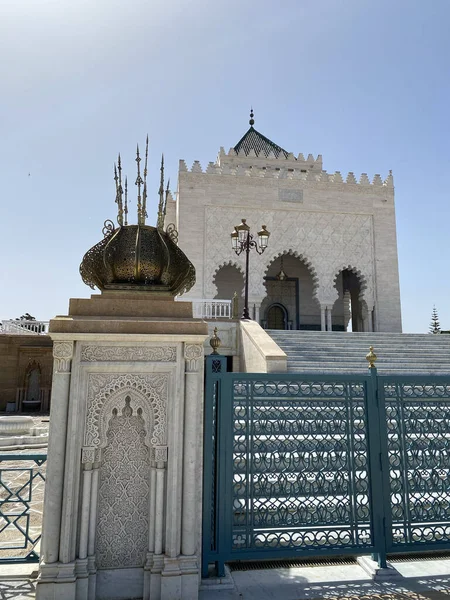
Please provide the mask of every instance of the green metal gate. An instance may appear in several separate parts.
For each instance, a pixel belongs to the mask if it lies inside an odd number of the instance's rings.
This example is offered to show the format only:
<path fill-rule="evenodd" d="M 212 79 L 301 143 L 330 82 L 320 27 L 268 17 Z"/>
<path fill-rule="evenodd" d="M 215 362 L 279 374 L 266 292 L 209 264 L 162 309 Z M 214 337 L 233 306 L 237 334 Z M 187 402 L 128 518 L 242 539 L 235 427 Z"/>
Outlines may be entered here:
<path fill-rule="evenodd" d="M 223 574 L 225 562 L 234 560 L 305 556 L 373 554 L 381 566 L 386 565 L 386 553 L 450 548 L 450 494 L 448 490 L 450 463 L 450 377 L 379 377 L 374 367 L 365 375 L 246 374 L 226 372 L 226 357 L 210 356 L 206 360 L 203 528 L 203 576 L 207 576 L 209 563 L 215 563 L 219 575 Z"/>

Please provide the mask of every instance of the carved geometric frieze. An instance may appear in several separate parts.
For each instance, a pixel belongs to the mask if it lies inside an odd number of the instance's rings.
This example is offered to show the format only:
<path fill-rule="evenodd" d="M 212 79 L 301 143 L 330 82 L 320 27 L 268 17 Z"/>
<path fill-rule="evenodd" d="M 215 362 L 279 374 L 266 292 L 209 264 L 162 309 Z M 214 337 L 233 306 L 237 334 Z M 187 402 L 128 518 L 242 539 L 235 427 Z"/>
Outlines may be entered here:
<path fill-rule="evenodd" d="M 54 365 L 56 372 L 70 372 L 71 360 L 73 356 L 73 349 L 74 345 L 73 342 L 60 342 L 56 341 L 53 345 L 53 349 Z"/>
<path fill-rule="evenodd" d="M 81 351 L 81 360 L 90 362 L 113 361 L 159 362 L 176 362 L 176 346 L 111 346 L 83 345 Z"/>
<path fill-rule="evenodd" d="M 260 210 L 252 208 L 250 225 L 256 232 L 263 223 L 271 233 L 268 249 L 262 256 L 252 253 L 249 277 L 249 296 L 264 298 L 266 293 L 264 276 L 273 260 L 283 253 L 291 253 L 302 258 L 315 275 L 315 295 L 321 304 L 332 304 L 337 297 L 335 278 L 343 268 L 351 268 L 359 274 L 364 283 L 363 297 L 368 305 L 373 305 L 374 291 L 374 281 L 373 266 L 374 260 L 372 215 L 361 214 L 282 210 Z M 205 239 L 214 241 L 205 245 L 204 256 L 204 297 L 212 298 L 218 293 L 214 282 L 214 274 L 218 267 L 230 257 L 229 234 L 235 224 L 239 223 L 243 215 L 241 208 L 208 206 L 205 209 Z M 244 265 L 245 253 L 233 258 L 240 265 Z"/>
<path fill-rule="evenodd" d="M 201 363 L 200 361 L 203 359 L 204 353 L 204 349 L 203 345 L 197 344 L 186 344 L 184 350 L 184 357 L 186 361 L 186 372 L 195 372 L 199 371 Z"/>
<path fill-rule="evenodd" d="M 169 373 L 133 374 L 111 374 L 89 373 L 88 379 L 87 409 L 84 442 L 84 446 L 97 448 L 106 446 L 106 434 L 113 409 L 119 411 L 123 405 L 125 398 L 129 397 L 131 409 L 137 414 L 142 414 L 146 425 L 146 435 L 145 442 L 149 448 L 153 446 L 167 446 L 167 409 L 169 378 Z"/>

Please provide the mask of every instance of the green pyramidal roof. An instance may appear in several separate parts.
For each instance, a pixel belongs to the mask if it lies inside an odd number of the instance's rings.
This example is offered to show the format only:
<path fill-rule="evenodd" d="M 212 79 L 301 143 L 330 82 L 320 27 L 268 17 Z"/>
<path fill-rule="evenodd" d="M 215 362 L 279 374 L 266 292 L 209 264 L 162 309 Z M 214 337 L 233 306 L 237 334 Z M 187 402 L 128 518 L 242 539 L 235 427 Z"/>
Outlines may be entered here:
<path fill-rule="evenodd" d="M 234 148 L 237 154 L 240 150 L 244 150 L 246 157 L 253 149 L 257 157 L 262 153 L 266 158 L 272 152 L 277 159 L 281 153 L 284 155 L 284 159 L 288 157 L 289 153 L 257 131 L 252 125 Z"/>

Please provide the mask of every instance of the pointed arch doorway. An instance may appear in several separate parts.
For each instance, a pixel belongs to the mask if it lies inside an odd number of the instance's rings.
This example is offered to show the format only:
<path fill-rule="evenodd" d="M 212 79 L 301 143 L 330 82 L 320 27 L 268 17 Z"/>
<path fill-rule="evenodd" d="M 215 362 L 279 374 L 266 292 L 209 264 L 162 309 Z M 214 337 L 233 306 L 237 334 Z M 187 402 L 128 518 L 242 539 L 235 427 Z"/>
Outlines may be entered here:
<path fill-rule="evenodd" d="M 286 252 L 277 257 L 270 263 L 265 276 L 265 285 L 267 293 L 261 304 L 261 325 L 267 329 L 321 330 L 320 312 L 320 306 L 314 295 L 315 287 L 313 275 L 310 269 L 303 259 Z"/>
<path fill-rule="evenodd" d="M 290 329 L 290 323 L 288 317 L 288 312 L 285 306 L 278 303 L 273 303 L 267 310 L 266 314 L 267 328 L 270 329 L 281 329 L 283 330 Z"/>

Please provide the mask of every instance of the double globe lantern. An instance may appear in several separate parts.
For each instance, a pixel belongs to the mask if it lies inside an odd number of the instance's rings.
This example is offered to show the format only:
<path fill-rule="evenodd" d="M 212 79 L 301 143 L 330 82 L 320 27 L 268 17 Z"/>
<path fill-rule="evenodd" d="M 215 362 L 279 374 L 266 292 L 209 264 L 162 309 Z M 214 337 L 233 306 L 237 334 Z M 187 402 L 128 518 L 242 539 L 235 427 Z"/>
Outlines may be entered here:
<path fill-rule="evenodd" d="M 241 245 L 245 244 L 249 235 L 250 227 L 246 224 L 246 219 L 242 219 L 242 221 L 239 225 L 235 226 L 235 228 L 231 234 L 231 239 L 232 247 L 234 251 L 238 251 L 241 249 Z M 262 225 L 261 230 L 257 233 L 258 239 L 258 244 L 261 251 L 264 251 L 268 245 L 268 241 L 270 234 L 266 227 L 266 225 Z"/>
<path fill-rule="evenodd" d="M 268 245 L 268 241 L 270 233 L 264 224 L 261 229 L 257 234 L 258 238 L 258 242 L 252 238 L 254 237 L 250 232 L 250 227 L 246 224 L 246 219 L 242 219 L 242 221 L 239 225 L 235 226 L 234 230 L 231 234 L 231 240 L 232 248 L 238 256 L 244 251 L 246 252 L 245 285 L 244 308 L 242 318 L 245 319 L 249 319 L 248 296 L 249 262 L 250 249 L 253 248 L 260 254 L 264 252 Z"/>

